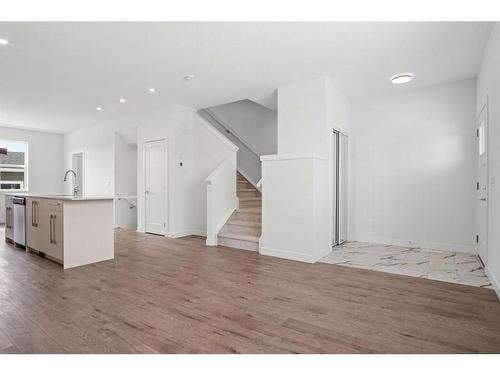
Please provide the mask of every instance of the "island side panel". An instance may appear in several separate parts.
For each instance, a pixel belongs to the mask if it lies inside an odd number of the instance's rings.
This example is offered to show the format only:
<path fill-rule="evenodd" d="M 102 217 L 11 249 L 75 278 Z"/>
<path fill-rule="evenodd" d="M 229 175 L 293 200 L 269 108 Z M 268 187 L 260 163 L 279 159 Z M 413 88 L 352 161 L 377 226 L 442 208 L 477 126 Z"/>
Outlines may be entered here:
<path fill-rule="evenodd" d="M 113 216 L 113 202 L 110 198 L 109 200 L 98 200 L 64 201 L 64 269 L 70 268 L 102 261 L 109 260 L 114 258 L 114 239 Z"/>

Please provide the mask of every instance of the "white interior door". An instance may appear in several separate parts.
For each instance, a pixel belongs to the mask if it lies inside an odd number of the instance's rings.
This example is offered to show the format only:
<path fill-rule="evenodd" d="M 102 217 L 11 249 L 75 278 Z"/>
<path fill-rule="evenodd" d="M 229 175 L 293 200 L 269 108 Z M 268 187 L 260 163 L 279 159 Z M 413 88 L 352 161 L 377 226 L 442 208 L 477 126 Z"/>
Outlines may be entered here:
<path fill-rule="evenodd" d="M 487 134 L 488 132 L 487 105 L 485 105 L 482 110 L 478 118 L 477 136 L 478 146 L 478 172 L 477 195 L 477 200 L 478 228 L 476 241 L 478 254 L 484 265 L 487 265 L 487 235 L 488 197 L 488 177 L 487 168 L 488 164 L 487 151 Z"/>
<path fill-rule="evenodd" d="M 145 147 L 145 192 L 146 232 L 157 234 L 165 234 L 167 225 L 166 219 L 167 215 L 166 196 L 166 142 L 163 140 L 158 141 L 146 142 Z"/>

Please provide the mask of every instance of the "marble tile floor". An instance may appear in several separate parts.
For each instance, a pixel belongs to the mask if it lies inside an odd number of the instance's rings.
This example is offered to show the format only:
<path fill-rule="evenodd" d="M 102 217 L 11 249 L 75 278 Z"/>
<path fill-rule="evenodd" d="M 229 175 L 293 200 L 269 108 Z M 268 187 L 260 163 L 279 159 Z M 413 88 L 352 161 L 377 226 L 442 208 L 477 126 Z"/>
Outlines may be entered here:
<path fill-rule="evenodd" d="M 320 262 L 358 268 L 366 269 L 416 277 L 487 288 L 493 288 L 476 256 L 471 254 L 457 252 L 430 250 L 389 245 L 364 243 L 360 242 L 348 242 L 334 248 L 332 252 L 323 258 Z"/>

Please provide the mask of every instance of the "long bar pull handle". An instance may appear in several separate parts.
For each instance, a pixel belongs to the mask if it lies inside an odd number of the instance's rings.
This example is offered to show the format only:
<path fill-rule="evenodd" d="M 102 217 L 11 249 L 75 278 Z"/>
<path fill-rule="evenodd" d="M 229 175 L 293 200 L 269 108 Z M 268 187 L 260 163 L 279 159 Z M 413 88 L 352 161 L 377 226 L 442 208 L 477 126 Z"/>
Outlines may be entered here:
<path fill-rule="evenodd" d="M 38 216 L 37 218 L 38 212 L 38 201 L 33 202 L 35 203 L 34 218 L 35 218 L 34 221 L 35 219 L 34 226 L 37 227 L 38 227 Z"/>
<path fill-rule="evenodd" d="M 52 230 L 53 232 L 53 244 L 56 244 L 57 243 L 56 238 L 56 226 L 55 228 L 56 220 L 56 216 L 54 213 L 53 218 Z"/>
<path fill-rule="evenodd" d="M 52 222 L 53 216 L 51 213 L 49 221 L 49 240 L 51 244 L 53 243 L 52 234 Z"/>
<path fill-rule="evenodd" d="M 31 203 L 31 212 L 32 210 L 31 215 L 32 221 L 31 223 L 34 228 L 35 224 L 34 219 L 35 221 L 34 214 L 34 207 L 35 203 L 33 200 Z"/>

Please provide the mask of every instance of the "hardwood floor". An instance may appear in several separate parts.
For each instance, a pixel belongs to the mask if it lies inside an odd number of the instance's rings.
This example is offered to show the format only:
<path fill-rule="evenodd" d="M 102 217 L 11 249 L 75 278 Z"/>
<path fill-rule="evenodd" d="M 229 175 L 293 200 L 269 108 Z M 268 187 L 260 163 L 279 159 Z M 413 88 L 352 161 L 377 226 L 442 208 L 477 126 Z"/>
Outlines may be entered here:
<path fill-rule="evenodd" d="M 258 253 L 221 247 L 213 248 L 204 246 L 204 238 L 194 237 L 171 239 L 128 231 L 116 230 L 116 260 L 63 271 L 59 265 L 4 243 L 0 244 L 0 352 L 7 353 L 463 353 L 487 352 L 500 353 L 500 304 L 492 290 L 326 264 L 307 264 L 262 256 Z"/>

